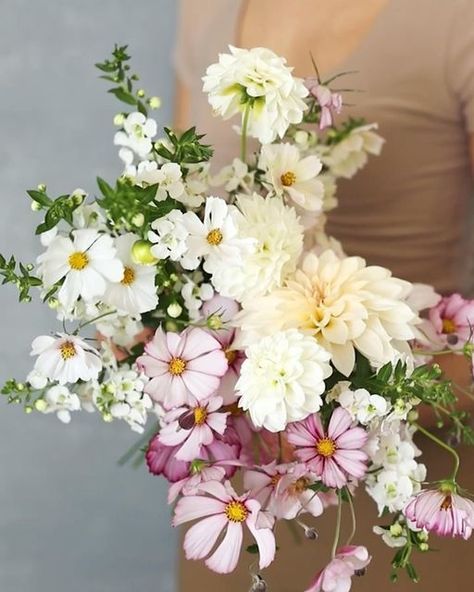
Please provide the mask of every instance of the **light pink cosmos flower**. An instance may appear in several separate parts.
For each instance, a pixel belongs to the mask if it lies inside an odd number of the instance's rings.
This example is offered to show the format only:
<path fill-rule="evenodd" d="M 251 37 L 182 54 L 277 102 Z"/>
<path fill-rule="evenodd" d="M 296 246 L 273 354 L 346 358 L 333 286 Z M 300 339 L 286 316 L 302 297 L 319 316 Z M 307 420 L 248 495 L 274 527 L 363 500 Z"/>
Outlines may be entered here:
<path fill-rule="evenodd" d="M 195 403 L 193 406 L 185 406 L 174 409 L 168 412 L 163 419 L 164 424 L 159 435 L 159 441 L 167 446 L 178 446 L 175 454 L 176 460 L 191 461 L 200 458 L 203 446 L 209 446 L 215 438 L 215 433 L 223 435 L 226 429 L 227 418 L 229 413 L 220 411 L 222 404 L 222 398 L 218 395 Z"/>
<path fill-rule="evenodd" d="M 315 78 L 309 78 L 304 82 L 310 93 L 317 101 L 321 109 L 321 113 L 319 127 L 322 130 L 333 125 L 334 119 L 334 113 L 340 114 L 342 107 L 342 96 L 338 93 L 333 92 L 326 86 L 322 84 Z"/>
<path fill-rule="evenodd" d="M 429 318 L 439 338 L 443 344 L 449 347 L 459 347 L 472 340 L 474 327 L 474 300 L 466 300 L 459 294 L 454 294 L 442 298 L 437 305 L 430 309 L 429 314 Z"/>
<path fill-rule="evenodd" d="M 190 463 L 177 460 L 175 456 L 178 446 L 170 447 L 161 443 L 159 439 L 159 434 L 156 434 L 150 441 L 145 455 L 145 459 L 150 473 L 157 475 L 164 475 L 167 480 L 173 483 L 181 480 L 188 476 Z"/>
<path fill-rule="evenodd" d="M 304 592 L 349 592 L 351 585 L 351 578 L 364 570 L 371 561 L 368 551 L 364 546 L 346 546 L 339 549 L 334 557 L 331 561 L 322 571 L 318 573 L 308 589 Z"/>
<path fill-rule="evenodd" d="M 228 363 L 228 368 L 226 373 L 222 378 L 219 388 L 219 394 L 224 398 L 224 404 L 228 405 L 234 403 L 237 399 L 235 391 L 235 386 L 240 375 L 240 369 L 245 358 L 244 351 L 235 348 L 234 341 L 236 340 L 237 330 L 229 324 L 239 311 L 240 307 L 236 301 L 216 294 L 213 298 L 205 302 L 201 308 L 201 312 L 207 323 L 211 328 L 209 332 L 219 341 L 227 359 Z"/>
<path fill-rule="evenodd" d="M 173 503 L 180 494 L 185 496 L 194 495 L 198 495 L 200 484 L 212 481 L 222 482 L 226 476 L 226 472 L 223 467 L 214 465 L 207 465 L 203 462 L 201 467 L 199 462 L 194 465 L 189 476 L 171 485 L 168 491 L 168 502 L 169 504 Z"/>
<path fill-rule="evenodd" d="M 200 401 L 209 397 L 218 389 L 221 377 L 227 372 L 228 364 L 219 342 L 207 332 L 198 328 L 187 329 L 179 334 L 172 332 L 166 333 L 159 327 L 152 340 L 145 345 L 145 353 L 137 359 L 138 368 L 150 379 L 145 388 L 145 392 L 154 400 L 161 403 L 167 409 L 187 404 L 195 399 Z"/>
<path fill-rule="evenodd" d="M 471 500 L 461 497 L 448 488 L 444 491 L 442 486 L 439 490 L 423 490 L 410 499 L 403 511 L 404 515 L 419 528 L 423 528 L 440 536 L 461 537 L 466 540 L 470 538 L 474 524 L 474 504 Z"/>
<path fill-rule="evenodd" d="M 259 553 L 259 569 L 267 567 L 274 559 L 276 547 L 272 528 L 258 524 L 261 506 L 257 500 L 251 498 L 246 494 L 239 497 L 227 481 L 224 485 L 215 481 L 200 485 L 201 495 L 192 495 L 181 498 L 176 505 L 173 526 L 178 526 L 190 521 L 200 520 L 187 531 L 184 541 L 185 558 L 198 560 L 207 557 L 205 564 L 215 572 L 223 574 L 232 572 L 237 565 L 243 541 L 243 528 L 244 522 L 257 542 Z M 219 538 L 225 530 L 225 534 L 215 549 Z"/>
<path fill-rule="evenodd" d="M 365 475 L 367 454 L 361 450 L 368 438 L 367 432 L 359 427 L 351 427 L 352 421 L 350 414 L 343 407 L 338 407 L 331 416 L 326 434 L 319 415 L 314 414 L 301 421 L 289 425 L 287 431 L 289 443 L 297 447 L 295 454 L 302 461 L 307 463 L 309 469 L 318 475 L 327 487 L 341 488 L 346 485 L 350 478 L 360 479 Z"/>

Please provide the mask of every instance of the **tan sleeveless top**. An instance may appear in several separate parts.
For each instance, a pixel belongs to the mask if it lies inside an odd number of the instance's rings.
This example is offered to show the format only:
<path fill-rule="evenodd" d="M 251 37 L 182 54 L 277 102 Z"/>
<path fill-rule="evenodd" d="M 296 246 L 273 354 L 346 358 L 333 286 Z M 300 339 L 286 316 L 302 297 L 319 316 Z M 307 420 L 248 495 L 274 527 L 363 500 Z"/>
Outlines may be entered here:
<path fill-rule="evenodd" d="M 369 263 L 387 266 L 398 276 L 409 280 L 433 284 L 441 292 L 463 291 L 473 293 L 474 277 L 471 205 L 474 192 L 468 145 L 469 133 L 474 133 L 474 0 L 391 0 L 377 17 L 369 33 L 338 70 L 357 70 L 358 74 L 345 79 L 344 85 L 365 91 L 345 97 L 355 106 L 343 110 L 343 115 L 364 116 L 369 122 L 378 121 L 380 134 L 387 140 L 380 157 L 373 157 L 366 168 L 349 181 L 340 181 L 338 189 L 339 205 L 329 216 L 329 232 L 342 241 L 346 253 L 362 255 Z M 177 74 L 190 91 L 191 103 L 190 119 L 216 148 L 216 167 L 229 162 L 238 154 L 238 139 L 228 122 L 213 117 L 205 95 L 201 92 L 201 78 L 207 66 L 216 61 L 217 54 L 236 42 L 241 4 L 239 0 L 182 0 L 176 59 Z"/>

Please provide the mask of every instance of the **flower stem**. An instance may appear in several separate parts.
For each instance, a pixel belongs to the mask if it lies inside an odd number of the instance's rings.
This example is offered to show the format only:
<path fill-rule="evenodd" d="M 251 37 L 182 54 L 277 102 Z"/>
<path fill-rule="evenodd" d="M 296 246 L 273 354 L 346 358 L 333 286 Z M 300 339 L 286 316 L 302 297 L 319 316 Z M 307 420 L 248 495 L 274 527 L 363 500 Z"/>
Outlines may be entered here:
<path fill-rule="evenodd" d="M 245 108 L 243 116 L 241 135 L 241 153 L 240 157 L 242 162 L 246 163 L 247 141 L 247 132 L 249 116 L 250 116 L 251 106 L 250 102 L 247 102 Z"/>
<path fill-rule="evenodd" d="M 423 434 L 452 455 L 454 459 L 454 466 L 452 476 L 452 481 L 455 482 L 459 468 L 460 463 L 460 459 L 458 454 L 452 447 L 447 444 L 430 432 L 417 423 L 412 424 Z"/>
<path fill-rule="evenodd" d="M 350 545 L 355 535 L 357 527 L 356 517 L 352 495 L 348 488 L 346 486 L 346 490 L 350 509 L 352 522 L 352 529 L 349 537 L 347 541 L 346 545 Z"/>
<path fill-rule="evenodd" d="M 80 330 L 86 326 L 95 322 L 103 318 L 112 314 L 116 313 L 115 309 L 114 311 L 109 311 L 89 320 L 85 322 L 80 324 L 74 333 L 76 336 Z"/>
<path fill-rule="evenodd" d="M 332 549 L 331 556 L 333 560 L 336 555 L 337 549 L 339 542 L 341 526 L 342 506 L 342 499 L 340 490 L 338 490 L 338 504 L 337 511 L 336 526 L 334 539 Z"/>

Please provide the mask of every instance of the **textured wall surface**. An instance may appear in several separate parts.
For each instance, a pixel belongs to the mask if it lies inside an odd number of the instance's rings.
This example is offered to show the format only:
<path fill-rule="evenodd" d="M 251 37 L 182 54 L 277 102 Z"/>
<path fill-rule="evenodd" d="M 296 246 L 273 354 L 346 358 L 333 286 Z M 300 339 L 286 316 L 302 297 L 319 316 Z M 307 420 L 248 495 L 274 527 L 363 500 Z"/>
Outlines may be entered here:
<path fill-rule="evenodd" d="M 161 125 L 170 122 L 174 80 L 169 62 L 175 27 L 175 0 L 144 0 L 134 3 L 121 0 L 0 0 L 0 237 L 0 253 L 16 253 L 21 261 L 33 261 L 41 248 L 32 231 L 39 219 L 30 209 L 24 190 L 44 181 L 54 195 L 79 187 L 94 193 L 96 174 L 111 179 L 122 169 L 112 143 L 112 119 L 119 105 L 106 91 L 106 85 L 97 79 L 93 63 L 107 56 L 114 42 L 128 43 L 145 88 L 162 97 L 164 106 L 157 116 Z M 125 424 L 104 425 L 97 416 L 76 415 L 69 426 L 62 425 L 54 416 L 24 415 L 23 411 L 0 400 L 0 591 L 7 592 L 127 592 L 138 589 L 144 592 L 174 592 L 176 538 L 170 526 L 163 481 L 150 477 L 144 469 L 118 468 L 116 461 L 136 437 Z M 30 370 L 29 346 L 33 337 L 60 327 L 41 305 L 18 305 L 16 291 L 8 286 L 0 291 L 0 381 L 12 376 L 21 378 Z"/>

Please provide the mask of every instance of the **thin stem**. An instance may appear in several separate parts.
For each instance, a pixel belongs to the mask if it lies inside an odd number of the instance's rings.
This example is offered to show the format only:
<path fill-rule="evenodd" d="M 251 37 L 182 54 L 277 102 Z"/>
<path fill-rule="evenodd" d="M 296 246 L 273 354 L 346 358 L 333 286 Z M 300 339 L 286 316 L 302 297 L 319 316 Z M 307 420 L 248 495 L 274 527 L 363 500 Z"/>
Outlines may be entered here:
<path fill-rule="evenodd" d="M 338 491 L 338 504 L 337 511 L 336 526 L 334 539 L 332 549 L 331 556 L 333 560 L 335 558 L 337 549 L 339 542 L 341 526 L 342 506 L 342 500 L 340 491 Z"/>
<path fill-rule="evenodd" d="M 348 496 L 348 500 L 351 514 L 352 524 L 352 529 L 349 537 L 347 541 L 346 545 L 350 545 L 355 535 L 357 527 L 356 517 L 352 495 L 348 488 L 346 486 L 346 491 Z"/>
<path fill-rule="evenodd" d="M 459 470 L 460 460 L 458 453 L 450 446 L 444 442 L 440 439 L 417 423 L 412 424 L 423 434 L 444 449 L 452 455 L 454 459 L 454 466 L 452 476 L 452 480 L 455 482 L 458 471 Z"/>
<path fill-rule="evenodd" d="M 247 139 L 247 132 L 248 124 L 251 108 L 251 103 L 247 101 L 243 117 L 242 127 L 241 134 L 241 158 L 242 162 L 246 163 Z"/>
<path fill-rule="evenodd" d="M 114 310 L 102 314 L 96 317 L 85 322 L 80 324 L 74 333 L 75 334 L 76 334 L 87 325 L 94 323 L 99 320 L 103 318 L 112 314 L 114 314 L 117 312 Z"/>

